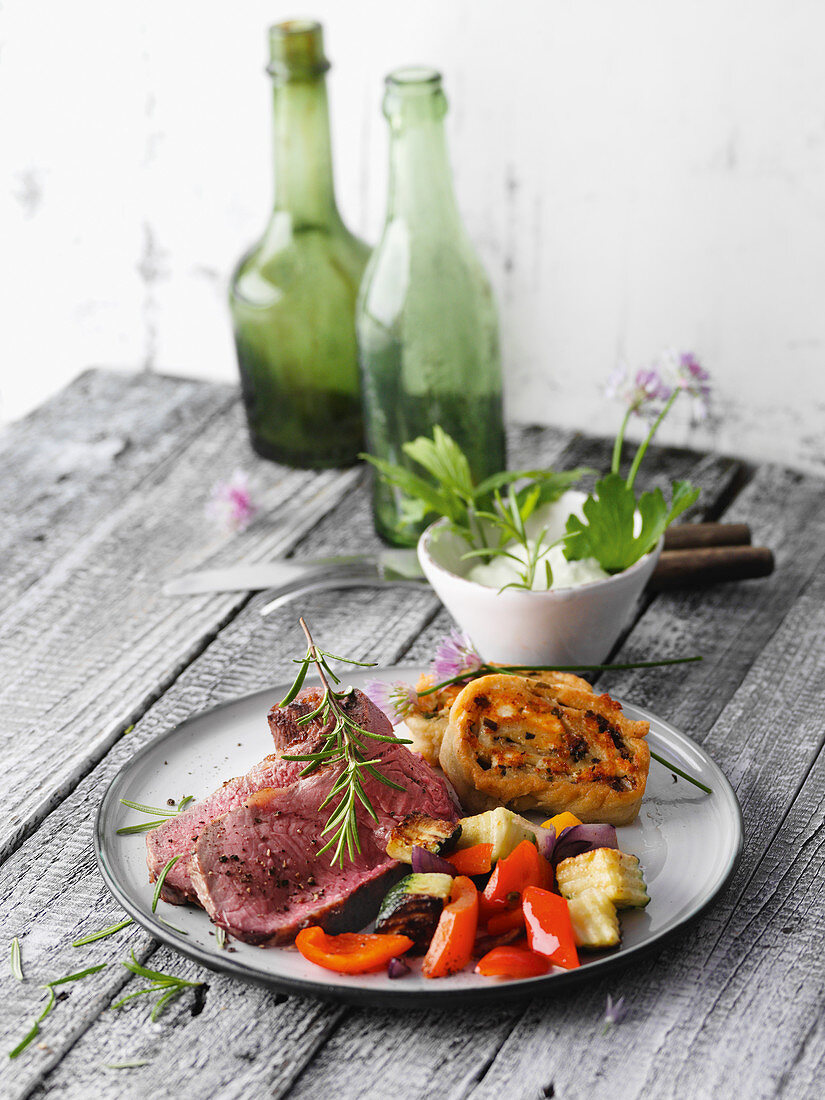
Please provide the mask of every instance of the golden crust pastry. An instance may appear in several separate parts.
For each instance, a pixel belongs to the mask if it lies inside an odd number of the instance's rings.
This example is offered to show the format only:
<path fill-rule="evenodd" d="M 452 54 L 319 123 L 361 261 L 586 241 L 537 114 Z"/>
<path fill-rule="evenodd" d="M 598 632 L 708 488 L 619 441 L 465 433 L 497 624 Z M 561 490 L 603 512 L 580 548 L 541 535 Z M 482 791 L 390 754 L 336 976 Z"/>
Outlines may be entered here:
<path fill-rule="evenodd" d="M 404 720 L 412 742 L 410 749 L 420 754 L 429 765 L 438 766 L 442 739 L 448 723 L 451 706 L 461 689 L 461 685 L 450 685 L 437 692 L 418 696 L 414 707 Z M 418 693 L 434 685 L 434 677 L 430 674 L 423 674 L 419 679 L 416 686 Z"/>
<path fill-rule="evenodd" d="M 404 720 L 410 735 L 412 751 L 419 753 L 430 766 L 438 766 L 442 740 L 448 724 L 452 704 L 465 685 L 451 684 L 438 691 L 418 696 L 416 703 Z M 532 678 L 542 683 L 576 687 L 592 693 L 592 686 L 582 678 L 570 673 L 549 670 L 538 673 Z M 433 674 L 425 673 L 419 679 L 416 685 L 417 693 L 432 687 L 434 680 Z"/>
<path fill-rule="evenodd" d="M 467 809 L 478 813 L 502 804 L 518 811 L 539 809 L 552 815 L 568 810 L 584 821 L 625 825 L 635 819 L 644 793 L 650 758 L 646 737 L 650 723 L 626 719 L 619 703 L 605 694 L 596 695 L 585 681 L 552 679 L 545 673 L 543 681 L 505 674 L 480 677 L 462 689 L 453 703 L 439 753 L 439 763 Z"/>

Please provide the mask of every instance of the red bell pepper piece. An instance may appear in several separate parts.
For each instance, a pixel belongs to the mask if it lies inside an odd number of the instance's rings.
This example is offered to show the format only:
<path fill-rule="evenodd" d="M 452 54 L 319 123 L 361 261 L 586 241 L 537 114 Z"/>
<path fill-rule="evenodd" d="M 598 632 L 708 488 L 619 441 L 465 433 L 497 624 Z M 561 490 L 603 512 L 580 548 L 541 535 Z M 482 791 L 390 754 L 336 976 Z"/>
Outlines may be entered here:
<path fill-rule="evenodd" d="M 533 843 L 525 840 L 518 845 L 510 855 L 498 861 L 481 899 L 481 915 L 485 918 L 508 909 L 519 908 L 524 890 L 531 885 L 547 889 L 551 883 L 552 869 Z"/>
<path fill-rule="evenodd" d="M 453 880 L 450 903 L 443 908 L 434 936 L 422 964 L 422 972 L 425 977 L 432 978 L 442 977 L 461 971 L 471 960 L 478 922 L 478 891 L 469 877 L 459 876 Z"/>
<path fill-rule="evenodd" d="M 482 843 L 454 852 L 445 858 L 454 866 L 459 875 L 471 876 L 485 874 L 491 871 L 493 843 Z"/>
<path fill-rule="evenodd" d="M 475 969 L 477 973 L 487 976 L 516 979 L 534 977 L 547 973 L 550 963 L 548 959 L 524 947 L 507 945 L 494 948 L 479 961 Z"/>
<path fill-rule="evenodd" d="M 328 935 L 319 926 L 311 926 L 300 931 L 296 936 L 295 945 L 304 958 L 322 967 L 341 973 L 360 974 L 384 968 L 389 960 L 407 951 L 414 944 L 411 938 L 402 935 L 342 933 L 337 935 Z"/>
<path fill-rule="evenodd" d="M 531 950 L 548 958 L 551 963 L 569 969 L 579 967 L 579 961 L 567 903 L 565 899 L 550 891 L 531 886 L 524 891 L 522 906 L 526 924 L 528 944 Z"/>
<path fill-rule="evenodd" d="M 514 929 L 523 928 L 525 919 L 522 908 L 511 910 L 507 910 L 490 916 L 487 921 L 487 933 L 492 936 L 498 936 Z"/>

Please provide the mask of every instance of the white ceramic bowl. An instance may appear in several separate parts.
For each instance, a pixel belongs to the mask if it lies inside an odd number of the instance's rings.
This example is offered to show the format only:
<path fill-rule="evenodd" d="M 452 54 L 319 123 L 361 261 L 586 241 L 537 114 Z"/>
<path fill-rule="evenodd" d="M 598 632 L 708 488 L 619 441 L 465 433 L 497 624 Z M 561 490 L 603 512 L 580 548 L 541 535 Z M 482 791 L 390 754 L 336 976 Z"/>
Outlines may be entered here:
<path fill-rule="evenodd" d="M 633 613 L 658 560 L 663 540 L 648 554 L 622 573 L 573 588 L 544 591 L 509 589 L 500 592 L 460 575 L 470 567 L 460 559 L 467 548 L 465 541 L 451 531 L 446 520 L 438 520 L 423 532 L 418 543 L 418 557 L 426 578 L 461 629 L 467 633 L 485 660 L 501 663 L 544 666 L 598 664 L 604 662 Z"/>

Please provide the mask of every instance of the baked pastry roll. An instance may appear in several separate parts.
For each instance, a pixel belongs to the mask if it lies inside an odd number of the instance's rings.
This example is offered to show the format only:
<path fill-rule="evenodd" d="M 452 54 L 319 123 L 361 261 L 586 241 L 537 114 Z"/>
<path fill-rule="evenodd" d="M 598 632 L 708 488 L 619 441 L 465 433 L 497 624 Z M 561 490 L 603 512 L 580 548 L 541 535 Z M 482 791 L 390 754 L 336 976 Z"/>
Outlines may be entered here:
<path fill-rule="evenodd" d="M 472 681 L 455 697 L 441 744 L 438 761 L 467 809 L 477 813 L 502 804 L 516 811 L 539 809 L 550 815 L 568 810 L 584 822 L 603 822 L 623 826 L 635 819 L 644 793 L 650 758 L 646 737 L 650 723 L 626 719 L 619 703 L 606 694 L 596 695 L 585 681 L 571 682 L 557 673 L 557 680 L 539 680 L 511 675 L 488 675 Z"/>
<path fill-rule="evenodd" d="M 412 743 L 410 748 L 421 755 L 428 764 L 438 767 L 442 740 L 448 724 L 452 704 L 465 685 L 459 684 L 450 684 L 436 692 L 418 696 L 414 707 L 405 718 L 405 724 L 409 732 Z M 570 673 L 547 670 L 536 674 L 530 678 L 551 685 L 576 687 L 592 694 L 592 686 L 582 678 Z M 434 680 L 433 674 L 425 673 L 418 680 L 416 689 L 419 693 L 433 686 Z"/>

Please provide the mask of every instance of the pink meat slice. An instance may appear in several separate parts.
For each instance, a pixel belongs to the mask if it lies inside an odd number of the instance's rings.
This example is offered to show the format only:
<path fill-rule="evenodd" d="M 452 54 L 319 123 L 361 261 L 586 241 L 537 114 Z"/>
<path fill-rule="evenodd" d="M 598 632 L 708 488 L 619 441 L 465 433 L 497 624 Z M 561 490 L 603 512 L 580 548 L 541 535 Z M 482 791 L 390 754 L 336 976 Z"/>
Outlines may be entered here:
<path fill-rule="evenodd" d="M 315 791 L 315 779 L 330 769 L 320 769 L 315 775 L 299 780 L 306 763 L 282 760 L 282 755 L 310 753 L 320 746 L 329 731 L 317 719 L 301 726 L 297 720 L 316 708 L 322 698 L 319 689 L 303 690 L 288 707 L 271 709 L 268 719 L 277 751 L 251 769 L 247 775 L 231 779 L 215 792 L 168 822 L 147 834 L 147 857 L 151 881 L 155 880 L 172 857 L 179 857 L 167 873 L 161 896 L 168 902 L 205 904 L 192 880 L 194 849 L 202 832 L 213 820 L 243 807 L 251 796 L 264 789 L 292 788 L 294 784 L 310 784 L 309 791 Z M 393 824 L 414 810 L 454 821 L 458 815 L 454 793 L 445 781 L 434 774 L 422 759 L 397 742 L 385 742 L 366 739 L 368 756 L 380 757 L 380 772 L 406 789 L 397 791 L 371 778 L 367 781 L 369 794 L 379 818 L 378 826 L 369 818 L 360 834 L 374 833 L 382 853 Z M 355 691 L 347 702 L 347 711 L 363 729 L 385 736 L 393 734 L 387 717 L 361 691 Z"/>
<path fill-rule="evenodd" d="M 318 776 L 283 789 L 258 791 L 243 806 L 210 823 L 198 837 L 193 860 L 192 879 L 202 904 L 214 922 L 239 939 L 255 944 L 272 945 L 292 941 L 299 930 L 312 923 L 330 932 L 361 928 L 373 918 L 387 889 L 400 875 L 399 864 L 387 856 L 362 820 L 358 822 L 362 852 L 344 860 L 343 867 L 331 865 L 330 854 L 317 855 L 326 838 L 321 837 L 325 819 L 316 808 L 330 787 L 326 777 Z"/>
<path fill-rule="evenodd" d="M 333 805 L 320 808 L 337 776 L 337 768 L 325 768 L 282 789 L 261 791 L 201 830 L 195 847 L 191 876 L 199 901 L 216 923 L 238 938 L 257 944 L 278 944 L 292 939 L 300 928 L 316 923 L 329 932 L 358 929 L 374 917 L 386 887 L 404 871 L 386 855 L 386 845 L 393 826 L 413 810 L 454 821 L 457 815 L 448 787 L 421 759 L 399 743 L 369 742 L 367 756 L 374 758 L 381 774 L 403 789 L 393 788 L 364 772 L 364 789 L 379 820 L 375 821 L 360 804 L 356 810 L 361 851 L 345 858 L 342 866 L 331 864 L 332 852 L 318 853 L 330 835 L 321 835 Z"/>

